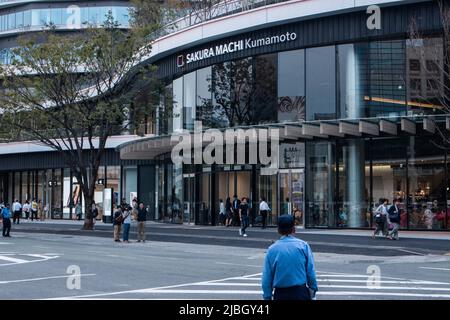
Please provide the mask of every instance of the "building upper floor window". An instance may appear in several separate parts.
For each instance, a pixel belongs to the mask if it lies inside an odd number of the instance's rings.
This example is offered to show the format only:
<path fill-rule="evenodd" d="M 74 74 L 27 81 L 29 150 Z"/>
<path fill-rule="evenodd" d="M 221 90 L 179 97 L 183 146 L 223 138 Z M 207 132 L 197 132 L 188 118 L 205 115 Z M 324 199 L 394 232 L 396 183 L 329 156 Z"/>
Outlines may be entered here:
<path fill-rule="evenodd" d="M 61 27 L 68 26 L 73 29 L 73 23 L 100 25 L 106 18 L 106 16 L 110 10 L 113 16 L 120 26 L 125 27 L 129 27 L 129 7 L 121 6 L 98 6 L 94 7 L 82 7 L 78 10 L 71 7 L 48 8 L 38 9 L 24 10 L 0 15 L 0 32 L 17 30 L 19 31 L 33 27 L 44 26 L 51 24 Z"/>
<path fill-rule="evenodd" d="M 420 71 L 421 67 L 420 69 L 420 61 L 417 59 L 410 59 L 409 61 L 410 71 Z"/>

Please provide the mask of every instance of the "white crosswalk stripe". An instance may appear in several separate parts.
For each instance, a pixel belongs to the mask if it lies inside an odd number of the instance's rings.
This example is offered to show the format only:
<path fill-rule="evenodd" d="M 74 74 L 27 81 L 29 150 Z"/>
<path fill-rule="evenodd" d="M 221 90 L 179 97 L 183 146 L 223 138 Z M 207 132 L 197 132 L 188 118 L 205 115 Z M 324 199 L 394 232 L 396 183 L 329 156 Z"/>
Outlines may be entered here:
<path fill-rule="evenodd" d="M 27 254 L 5 253 L 0 253 L 0 267 L 18 264 L 22 264 L 38 262 L 45 261 L 57 258 L 59 257 L 58 255 L 50 254 Z"/>
<path fill-rule="evenodd" d="M 443 282 L 383 277 L 377 282 L 375 286 L 368 284 L 369 275 L 351 274 L 342 274 L 319 272 L 317 276 L 319 291 L 317 294 L 317 300 L 326 299 L 409 299 L 450 299 L 450 282 Z M 158 298 L 171 299 L 180 297 L 189 294 L 190 299 L 201 299 L 206 297 L 209 299 L 261 299 L 262 295 L 261 284 L 261 274 L 254 274 L 254 275 L 199 282 L 173 286 L 138 290 L 132 292 L 144 298 Z"/>
<path fill-rule="evenodd" d="M 368 275 L 318 272 L 317 277 L 319 288 L 316 299 L 321 300 L 331 299 L 336 300 L 346 300 L 363 299 L 367 300 L 380 299 L 386 299 L 390 300 L 397 299 L 450 299 L 450 282 L 443 282 L 387 277 L 381 277 L 376 286 L 368 286 L 367 282 L 369 279 Z M 220 300 L 253 300 L 262 299 L 261 280 L 261 273 L 244 276 L 233 277 L 209 281 L 204 281 L 167 286 L 125 291 L 76 296 L 55 298 L 56 299 L 130 299 L 159 299 Z"/>

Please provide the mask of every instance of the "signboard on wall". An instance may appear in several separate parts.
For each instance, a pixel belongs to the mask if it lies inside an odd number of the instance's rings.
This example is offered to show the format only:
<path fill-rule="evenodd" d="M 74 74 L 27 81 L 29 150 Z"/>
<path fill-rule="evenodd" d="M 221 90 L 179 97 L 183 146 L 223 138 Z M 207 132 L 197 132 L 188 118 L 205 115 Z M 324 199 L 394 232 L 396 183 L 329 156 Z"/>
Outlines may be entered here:
<path fill-rule="evenodd" d="M 297 143 L 295 144 L 280 144 L 280 168 L 300 168 L 305 166 L 305 143 Z"/>

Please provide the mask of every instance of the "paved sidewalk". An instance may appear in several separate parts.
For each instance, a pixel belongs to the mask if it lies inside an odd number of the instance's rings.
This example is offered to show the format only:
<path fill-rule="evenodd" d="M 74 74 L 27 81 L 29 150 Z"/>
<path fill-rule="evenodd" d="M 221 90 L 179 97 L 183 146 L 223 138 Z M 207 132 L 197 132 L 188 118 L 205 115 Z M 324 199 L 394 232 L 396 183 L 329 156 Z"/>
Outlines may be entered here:
<path fill-rule="evenodd" d="M 352 236 L 371 237 L 373 230 L 338 229 L 307 229 L 297 228 L 297 234 L 311 234 L 324 235 L 347 236 Z M 450 231 L 404 231 L 400 230 L 400 238 L 419 239 L 450 240 Z M 235 231 L 236 227 L 228 228 L 221 226 L 206 226 L 190 224 L 177 224 L 161 223 L 152 221 L 148 221 L 146 225 L 163 229 L 188 229 L 193 230 L 197 229 L 202 230 L 226 230 Z M 27 224 L 42 225 L 49 224 L 57 226 L 58 225 L 63 225 L 82 226 L 84 222 L 83 220 L 79 221 L 75 220 L 56 220 L 34 221 L 21 220 L 21 224 Z M 263 230 L 259 227 L 251 227 L 252 232 L 265 233 L 274 233 L 275 228 L 268 228 Z M 100 221 L 96 221 L 96 227 L 104 227 L 113 226 L 109 223 L 104 223 Z"/>

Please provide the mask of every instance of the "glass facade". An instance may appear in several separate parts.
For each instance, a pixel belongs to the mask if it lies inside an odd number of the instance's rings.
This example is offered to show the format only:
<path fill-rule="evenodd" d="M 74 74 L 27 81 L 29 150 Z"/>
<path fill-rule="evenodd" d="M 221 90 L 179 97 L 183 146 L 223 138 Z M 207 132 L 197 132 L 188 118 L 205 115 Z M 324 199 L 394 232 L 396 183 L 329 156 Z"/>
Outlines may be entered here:
<path fill-rule="evenodd" d="M 21 10 L 0 14 L 0 33 L 13 32 L 21 32 L 28 31 L 32 29 L 36 30 L 49 25 L 53 25 L 58 28 L 78 29 L 85 25 L 101 25 L 105 20 L 107 15 L 111 10 L 111 14 L 121 27 L 128 28 L 130 24 L 129 7 L 123 6 L 80 6 L 56 7 L 56 5 L 50 5 L 46 8 Z M 0 44 L 0 64 L 9 64 L 12 58 L 11 47 L 5 47 Z"/>
<path fill-rule="evenodd" d="M 129 7 L 121 6 L 108 6 L 80 7 L 77 9 L 73 7 L 54 7 L 50 6 L 49 8 L 23 10 L 0 15 L 0 32 L 15 30 L 21 31 L 31 27 L 39 27 L 51 24 L 58 26 L 65 26 L 72 27 L 74 23 L 83 24 L 92 24 L 97 25 L 103 23 L 107 14 L 111 11 L 113 18 L 123 27 L 129 27 Z"/>
<path fill-rule="evenodd" d="M 34 199 L 42 202 L 42 208 L 48 207 L 48 212 L 51 218 L 56 219 L 75 219 L 74 210 L 76 203 L 79 202 L 83 205 L 82 211 L 85 212 L 84 203 L 84 198 L 79 185 L 76 179 L 68 168 L 57 168 L 59 169 L 35 170 L 6 173 L 0 173 L 0 203 L 12 203 L 16 199 L 23 203 L 28 200 L 30 203 Z M 114 195 L 113 203 L 118 205 L 120 192 L 121 166 L 101 166 L 99 169 L 98 178 L 96 184 L 94 197 L 99 209 L 99 215 L 98 219 L 102 219 L 103 211 L 103 191 L 106 187 L 113 189 Z M 136 172 L 133 173 L 133 168 L 126 168 L 127 176 L 122 179 L 127 182 L 126 189 L 135 191 L 129 194 L 137 194 L 136 177 Z"/>

